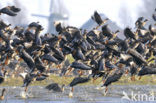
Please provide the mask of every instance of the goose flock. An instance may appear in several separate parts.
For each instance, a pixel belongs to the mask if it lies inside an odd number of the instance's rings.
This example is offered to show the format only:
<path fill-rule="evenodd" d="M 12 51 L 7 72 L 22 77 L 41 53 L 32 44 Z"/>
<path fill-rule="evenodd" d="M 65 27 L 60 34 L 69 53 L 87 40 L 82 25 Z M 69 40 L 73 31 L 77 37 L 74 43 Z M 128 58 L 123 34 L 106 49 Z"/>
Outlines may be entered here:
<path fill-rule="evenodd" d="M 95 81 L 98 78 L 102 78 L 102 87 L 105 87 L 105 93 L 107 93 L 108 89 L 107 87 L 112 83 L 117 81 L 125 74 L 130 74 L 132 82 L 136 80 L 134 76 L 138 75 L 140 80 L 142 76 L 147 75 L 156 74 L 156 28 L 154 28 L 156 24 L 147 26 L 145 28 L 145 24 L 149 21 L 143 17 L 138 18 L 135 24 L 135 29 L 133 30 L 127 26 L 123 32 L 125 39 L 122 39 L 117 36 L 119 31 L 113 32 L 109 29 L 109 25 L 107 24 L 108 18 L 102 20 L 100 16 L 96 10 L 91 18 L 98 24 L 98 26 L 89 31 L 70 26 L 64 27 L 58 22 L 53 22 L 56 28 L 57 34 L 52 34 L 48 33 L 41 35 L 44 28 L 37 22 L 32 22 L 25 28 L 19 26 L 13 27 L 9 24 L 7 24 L 2 20 L 0 20 L 0 68 L 1 66 L 0 75 L 0 84 L 5 82 L 5 77 L 9 72 L 5 67 L 11 64 L 15 65 L 14 66 L 12 76 L 16 71 L 20 71 L 21 68 L 24 68 L 26 72 L 22 73 L 18 73 L 23 79 L 23 83 L 22 87 L 25 88 L 25 92 L 27 92 L 28 86 L 34 81 L 42 81 L 49 77 L 50 75 L 55 73 L 50 73 L 53 67 L 54 67 L 61 71 L 58 76 L 66 76 L 70 75 L 75 71 L 76 71 L 78 75 L 72 75 L 75 77 L 69 85 L 70 89 L 69 97 L 73 97 L 74 86 L 81 83 L 85 83 L 91 80 Z M 20 8 L 13 6 L 8 6 L 0 9 L 0 15 L 16 16 L 21 10 Z M 57 92 L 62 92 L 65 85 L 60 86 L 56 83 L 52 83 L 45 87 L 45 88 L 49 90 L 53 90 Z M 68 55 L 72 55 L 74 61 L 64 68 L 63 66 L 66 65 L 66 61 L 68 61 Z M 156 20 L 156 14 L 154 10 L 152 17 L 155 22 Z M 1 101 L 4 97 L 5 87 L 2 92 Z M 26 64 L 21 66 L 21 63 Z"/>

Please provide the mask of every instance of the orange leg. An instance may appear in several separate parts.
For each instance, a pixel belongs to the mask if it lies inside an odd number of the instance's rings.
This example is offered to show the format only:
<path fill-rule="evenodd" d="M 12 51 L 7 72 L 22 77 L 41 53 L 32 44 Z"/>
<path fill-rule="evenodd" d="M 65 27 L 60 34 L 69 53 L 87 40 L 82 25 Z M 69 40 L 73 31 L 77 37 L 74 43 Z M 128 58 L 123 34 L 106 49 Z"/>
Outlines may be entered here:
<path fill-rule="evenodd" d="M 58 69 L 62 68 L 62 65 L 60 64 L 58 65 L 57 66 Z"/>
<path fill-rule="evenodd" d="M 8 61 L 9 59 L 7 55 L 5 62 L 5 65 L 8 65 Z"/>
<path fill-rule="evenodd" d="M 105 92 L 106 94 L 108 90 L 108 87 L 106 85 Z"/>
<path fill-rule="evenodd" d="M 73 92 L 74 90 L 73 86 L 71 91 Z"/>
<path fill-rule="evenodd" d="M 28 88 L 28 87 L 26 85 L 25 90 L 26 93 Z"/>
<path fill-rule="evenodd" d="M 78 71 L 78 72 L 81 77 L 83 75 L 83 71 L 81 70 Z"/>
<path fill-rule="evenodd" d="M 135 81 L 135 75 L 134 75 L 132 76 L 131 77 L 131 81 Z"/>
<path fill-rule="evenodd" d="M 128 74 L 129 72 L 130 71 L 126 70 L 125 74 Z"/>
<path fill-rule="evenodd" d="M 69 75 L 72 70 L 72 67 L 70 67 L 67 69 L 67 73 L 65 73 L 65 75 Z"/>
<path fill-rule="evenodd" d="M 141 76 L 139 76 L 139 80 L 141 80 Z"/>

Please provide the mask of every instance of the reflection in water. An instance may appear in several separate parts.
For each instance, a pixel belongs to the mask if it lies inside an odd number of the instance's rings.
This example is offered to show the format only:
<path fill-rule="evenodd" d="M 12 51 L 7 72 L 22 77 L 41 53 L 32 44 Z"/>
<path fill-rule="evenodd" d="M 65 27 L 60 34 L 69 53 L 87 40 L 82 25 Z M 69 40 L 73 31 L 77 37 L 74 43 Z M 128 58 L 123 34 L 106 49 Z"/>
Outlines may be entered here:
<path fill-rule="evenodd" d="M 138 94 L 139 92 L 139 95 L 144 94 L 151 95 L 151 93 L 154 95 L 156 91 L 154 89 L 156 86 L 148 86 L 150 85 L 141 86 L 137 85 L 136 87 L 135 85 L 129 86 L 125 86 L 113 85 L 111 86 L 110 87 L 108 93 L 106 96 L 103 96 L 103 90 L 99 90 L 94 86 L 77 86 L 75 87 L 74 96 L 73 98 L 68 98 L 69 88 L 70 87 L 65 87 L 65 91 L 62 93 L 55 92 L 44 89 L 44 87 L 38 86 L 33 86 L 29 87 L 28 92 L 29 93 L 26 93 L 22 90 L 25 90 L 21 87 L 0 87 L 0 90 L 2 90 L 2 88 L 6 88 L 7 90 L 6 96 L 5 100 L 1 101 L 1 103 L 52 103 L 90 103 L 94 102 L 99 103 L 149 103 L 148 101 L 139 101 L 135 102 L 128 100 L 124 99 L 120 99 L 124 96 L 123 91 L 125 92 L 128 97 L 131 97 L 131 92 Z M 153 102 L 155 101 L 151 102 L 150 103 L 155 103 Z M 137 95 L 136 98 L 137 100 Z"/>

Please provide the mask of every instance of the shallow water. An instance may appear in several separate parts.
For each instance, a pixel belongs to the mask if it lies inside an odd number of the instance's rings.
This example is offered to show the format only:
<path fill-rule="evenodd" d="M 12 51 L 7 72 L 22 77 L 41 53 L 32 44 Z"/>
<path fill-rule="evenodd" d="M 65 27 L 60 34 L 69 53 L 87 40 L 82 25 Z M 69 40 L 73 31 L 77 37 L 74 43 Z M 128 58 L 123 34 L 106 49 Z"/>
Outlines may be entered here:
<path fill-rule="evenodd" d="M 24 88 L 20 87 L 0 87 L 0 90 L 2 90 L 2 88 L 6 88 L 7 90 L 6 94 L 5 95 L 5 100 L 1 101 L 0 103 L 154 103 L 156 102 L 156 90 L 155 91 L 156 86 L 147 85 L 141 86 L 137 85 L 137 86 L 134 85 L 130 86 L 125 85 L 127 86 L 112 85 L 114 86 L 110 86 L 108 92 L 106 96 L 104 96 L 104 90 L 98 90 L 97 91 L 96 86 L 76 86 L 74 89 L 74 93 L 73 98 L 69 98 L 68 95 L 69 91 L 69 87 L 65 87 L 65 91 L 62 93 L 58 93 L 44 89 L 44 87 L 38 86 L 30 86 L 28 89 L 28 93 L 29 97 L 25 99 L 24 99 L 19 95 L 23 92 Z M 123 95 L 123 92 L 126 93 L 130 100 L 124 99 L 122 99 Z M 147 96 L 143 98 L 141 94 L 145 95 Z M 134 96 L 135 94 L 135 99 L 131 97 Z M 155 99 L 151 99 L 152 95 L 154 98 Z"/>

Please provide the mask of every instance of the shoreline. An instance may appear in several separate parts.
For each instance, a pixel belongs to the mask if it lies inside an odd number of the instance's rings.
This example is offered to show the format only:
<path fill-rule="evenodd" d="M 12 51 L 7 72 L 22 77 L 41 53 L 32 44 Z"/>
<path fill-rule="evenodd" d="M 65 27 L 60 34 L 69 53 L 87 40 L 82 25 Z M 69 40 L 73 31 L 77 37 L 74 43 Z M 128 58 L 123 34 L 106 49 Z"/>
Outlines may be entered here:
<path fill-rule="evenodd" d="M 144 76 L 140 79 L 142 80 L 138 80 L 138 78 L 140 77 L 136 76 L 136 80 L 135 81 L 131 81 L 130 78 L 130 76 L 124 76 L 117 82 L 111 84 L 114 85 L 156 85 L 156 75 L 146 75 L 148 76 Z M 70 84 L 69 83 L 73 80 L 74 77 L 61 77 L 54 75 L 50 75 L 48 78 L 42 81 L 34 81 L 29 85 L 32 86 L 45 86 L 49 84 L 54 82 L 59 84 L 60 85 L 65 84 L 66 86 Z M 3 81 L 5 82 L 0 85 L 1 86 L 21 86 L 23 85 L 23 81 L 21 77 L 10 78 L 10 77 L 5 80 L 7 81 Z M 80 85 L 100 85 L 102 80 L 102 78 L 98 78 L 95 82 L 94 84 L 92 79 L 88 82 L 87 83 L 79 84 Z"/>

